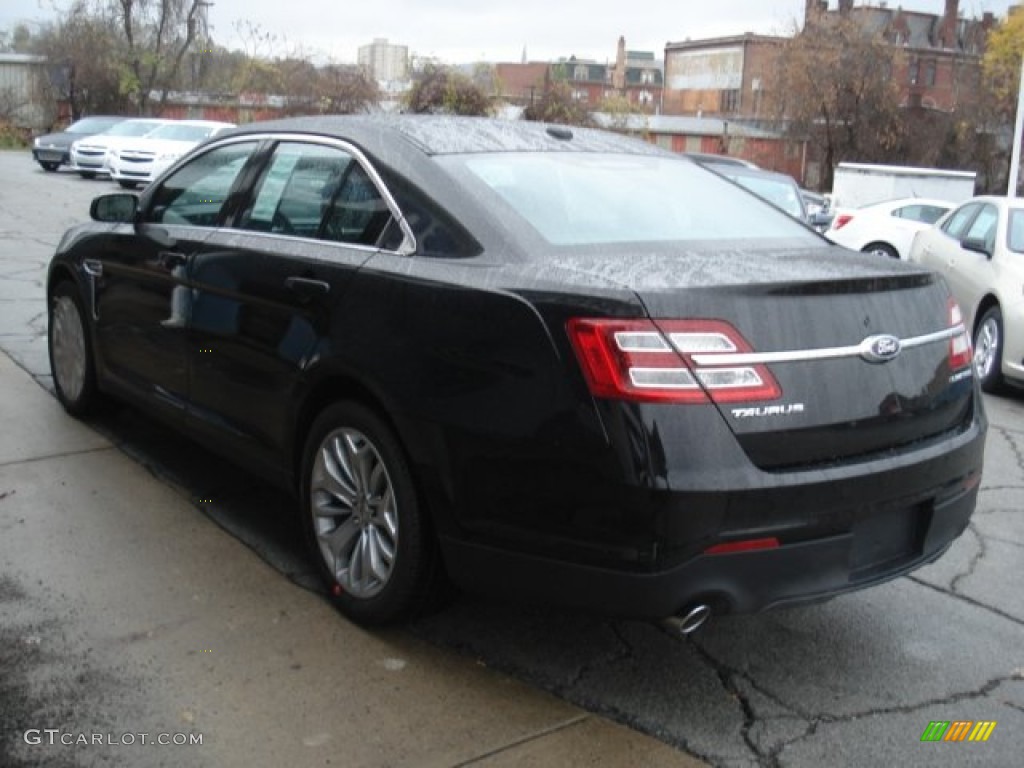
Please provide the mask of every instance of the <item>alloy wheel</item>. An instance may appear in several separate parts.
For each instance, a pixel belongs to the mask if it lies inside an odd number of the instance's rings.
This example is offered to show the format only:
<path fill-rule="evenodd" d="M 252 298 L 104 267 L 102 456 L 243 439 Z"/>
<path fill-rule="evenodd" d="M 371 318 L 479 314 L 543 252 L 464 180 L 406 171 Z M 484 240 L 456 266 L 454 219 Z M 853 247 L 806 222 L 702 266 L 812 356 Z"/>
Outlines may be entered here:
<path fill-rule="evenodd" d="M 310 500 L 313 528 L 324 563 L 343 592 L 357 598 L 370 598 L 381 592 L 393 575 L 398 547 L 398 512 L 395 493 L 389 473 L 378 449 L 364 434 L 353 428 L 343 427 L 326 434 L 316 452 L 310 484 Z"/>
<path fill-rule="evenodd" d="M 54 376 L 61 391 L 68 400 L 74 402 L 81 398 L 85 383 L 87 360 L 87 354 L 84 329 L 79 311 L 71 297 L 66 295 L 55 297 L 52 318 L 51 341 Z"/>
<path fill-rule="evenodd" d="M 975 340 L 974 364 L 977 375 L 983 380 L 988 379 L 997 363 L 1000 342 L 999 333 L 999 326 L 995 316 L 986 316 L 978 329 Z"/>

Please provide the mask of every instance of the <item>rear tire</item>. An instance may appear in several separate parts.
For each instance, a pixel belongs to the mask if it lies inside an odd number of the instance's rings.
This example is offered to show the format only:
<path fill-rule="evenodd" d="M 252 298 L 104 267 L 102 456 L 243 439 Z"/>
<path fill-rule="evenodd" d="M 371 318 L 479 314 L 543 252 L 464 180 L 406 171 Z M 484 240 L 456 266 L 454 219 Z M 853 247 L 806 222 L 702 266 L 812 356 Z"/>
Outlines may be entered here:
<path fill-rule="evenodd" d="M 48 172 L 56 172 L 59 167 L 59 163 L 46 161 L 46 162 L 40 160 L 40 164 L 43 169 Z"/>
<path fill-rule="evenodd" d="M 405 620 L 426 607 L 435 592 L 439 560 L 437 546 L 417 492 L 409 464 L 395 434 L 374 412 L 357 402 L 345 401 L 329 406 L 314 420 L 303 454 L 301 497 L 303 526 L 309 550 L 333 600 L 347 617 L 363 625 L 378 625 Z"/>
<path fill-rule="evenodd" d="M 879 256 L 895 259 L 899 259 L 900 257 L 896 249 L 887 243 L 879 242 L 875 242 L 867 245 L 862 248 L 862 252 L 868 253 Z"/>
<path fill-rule="evenodd" d="M 97 387 L 94 355 L 87 320 L 76 285 L 70 281 L 63 281 L 57 285 L 50 296 L 48 316 L 48 342 L 50 366 L 57 398 L 70 415 L 80 418 L 96 413 L 104 399 Z"/>
<path fill-rule="evenodd" d="M 974 366 L 983 391 L 993 393 L 1002 391 L 1005 384 L 1001 369 L 1003 356 L 1003 321 L 1000 308 L 993 305 L 983 314 L 976 327 L 974 337 Z"/>

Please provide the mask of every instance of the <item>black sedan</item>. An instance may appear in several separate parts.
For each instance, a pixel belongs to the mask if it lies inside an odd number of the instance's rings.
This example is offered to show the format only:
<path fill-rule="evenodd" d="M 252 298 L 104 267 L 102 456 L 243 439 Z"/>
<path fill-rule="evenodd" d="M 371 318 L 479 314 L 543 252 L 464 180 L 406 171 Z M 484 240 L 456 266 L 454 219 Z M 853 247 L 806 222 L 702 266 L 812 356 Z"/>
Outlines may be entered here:
<path fill-rule="evenodd" d="M 92 202 L 93 220 L 67 231 L 48 270 L 49 344 L 57 395 L 71 415 L 84 415 L 110 397 L 134 403 L 297 494 L 310 550 L 334 598 L 350 617 L 369 624 L 400 619 L 423 606 L 444 578 L 469 589 L 639 618 L 675 618 L 688 631 L 712 612 L 748 612 L 828 596 L 889 580 L 937 558 L 969 523 L 980 482 L 986 425 L 962 318 L 943 281 L 924 268 L 846 253 L 747 191 L 698 165 L 642 142 L 582 129 L 462 118 L 397 116 L 299 119 L 242 126 L 196 148 L 141 194 L 107 194 Z"/>
<path fill-rule="evenodd" d="M 34 139 L 32 150 L 33 159 L 46 171 L 57 171 L 60 166 L 70 162 L 70 146 L 75 141 L 105 132 L 127 118 L 116 116 L 91 116 L 76 121 L 60 132 L 43 135 Z"/>

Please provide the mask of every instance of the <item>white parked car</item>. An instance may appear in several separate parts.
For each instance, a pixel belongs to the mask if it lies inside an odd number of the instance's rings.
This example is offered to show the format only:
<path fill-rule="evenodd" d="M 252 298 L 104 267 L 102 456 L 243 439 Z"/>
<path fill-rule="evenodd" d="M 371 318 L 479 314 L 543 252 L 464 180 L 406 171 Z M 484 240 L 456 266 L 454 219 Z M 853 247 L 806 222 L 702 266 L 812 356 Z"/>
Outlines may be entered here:
<path fill-rule="evenodd" d="M 123 188 L 133 188 L 142 183 L 149 183 L 175 161 L 204 140 L 234 126 L 232 123 L 198 120 L 178 120 L 158 128 L 148 135 L 114 149 L 110 153 L 108 162 L 111 178 L 117 181 Z"/>
<path fill-rule="evenodd" d="M 830 227 L 823 233 L 828 240 L 853 250 L 867 252 L 892 258 L 906 259 L 912 242 L 918 232 L 929 227 L 954 207 L 954 203 L 942 200 L 919 198 L 902 198 L 873 204 L 859 208 L 837 210 Z"/>
<path fill-rule="evenodd" d="M 975 368 L 983 389 L 997 392 L 1007 380 L 1024 386 L 1024 302 L 1021 295 L 1024 282 L 1024 199 L 991 196 L 973 198 L 957 207 L 934 226 L 917 234 L 910 253 L 910 260 L 935 269 L 945 277 L 963 313 L 965 323 L 973 335 Z"/>
<path fill-rule="evenodd" d="M 70 166 L 84 178 L 90 179 L 99 174 L 109 175 L 108 154 L 110 150 L 130 143 L 135 139 L 149 135 L 156 129 L 173 121 L 165 119 L 151 118 L 126 119 L 118 123 L 106 131 L 72 142 L 70 149 Z"/>

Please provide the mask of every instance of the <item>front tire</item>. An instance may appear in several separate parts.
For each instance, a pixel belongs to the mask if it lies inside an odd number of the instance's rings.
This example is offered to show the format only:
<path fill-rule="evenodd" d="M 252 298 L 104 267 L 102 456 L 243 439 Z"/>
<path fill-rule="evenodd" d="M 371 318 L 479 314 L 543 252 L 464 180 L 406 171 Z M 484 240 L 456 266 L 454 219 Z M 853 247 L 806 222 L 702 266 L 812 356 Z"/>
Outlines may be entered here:
<path fill-rule="evenodd" d="M 95 413 L 102 401 L 102 397 L 97 387 L 94 356 L 86 317 L 76 285 L 69 280 L 58 284 L 51 294 L 48 315 L 48 346 L 50 365 L 57 397 L 68 413 L 79 418 Z"/>
<path fill-rule="evenodd" d="M 1002 373 L 1003 345 L 1003 321 L 1000 308 L 993 305 L 983 314 L 976 327 L 974 338 L 974 366 L 983 391 L 993 393 L 1001 391 L 1005 385 Z"/>
<path fill-rule="evenodd" d="M 356 402 L 340 402 L 325 409 L 313 423 L 306 443 L 302 468 L 302 518 L 309 551 L 335 602 L 344 614 L 360 624 L 377 625 L 404 620 L 424 606 L 431 595 L 438 561 L 437 549 L 419 498 L 407 459 L 393 431 L 372 411 Z"/>
<path fill-rule="evenodd" d="M 41 167 L 47 172 L 56 172 L 59 167 L 59 163 L 47 161 L 40 161 Z"/>

